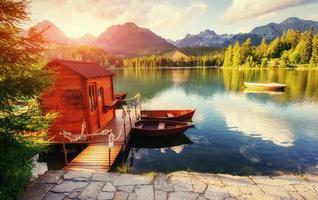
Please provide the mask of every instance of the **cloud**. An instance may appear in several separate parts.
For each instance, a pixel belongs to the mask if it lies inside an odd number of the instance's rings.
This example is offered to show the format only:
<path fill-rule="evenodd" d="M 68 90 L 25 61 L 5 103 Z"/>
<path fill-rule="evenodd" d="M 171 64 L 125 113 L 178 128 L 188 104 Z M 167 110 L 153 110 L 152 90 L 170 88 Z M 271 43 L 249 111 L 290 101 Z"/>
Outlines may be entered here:
<path fill-rule="evenodd" d="M 192 20 L 199 15 L 204 12 L 208 9 L 207 5 L 206 5 L 202 3 L 194 3 L 184 7 L 178 7 L 170 5 L 163 4 L 158 6 L 152 7 L 150 11 L 146 16 L 147 16 L 148 20 L 147 26 L 152 27 L 157 30 L 174 29 L 179 26 L 181 26 L 188 22 Z"/>
<path fill-rule="evenodd" d="M 310 20 L 318 21 L 318 14 L 311 14 L 313 15 L 309 15 L 308 18 Z"/>
<path fill-rule="evenodd" d="M 131 21 L 149 28 L 159 29 L 174 28 L 170 26 L 177 26 L 185 23 L 197 15 L 198 15 L 207 10 L 207 5 L 200 2 L 190 3 L 184 6 L 180 6 L 169 3 L 169 1 L 165 0 L 154 1 L 134 0 L 114 0 L 110 1 L 94 0 L 83 0 L 76 2 L 76 6 L 79 12 L 88 13 L 99 19 L 104 20 L 109 20 L 123 22 Z"/>
<path fill-rule="evenodd" d="M 246 19 L 248 19 L 265 15 L 281 10 L 291 7 L 293 7 L 307 4 L 312 3 L 317 3 L 317 0 L 263 0 L 262 2 L 254 0 L 233 0 L 232 5 L 226 10 L 224 16 L 223 14 L 223 18 L 225 21 L 232 22 L 237 22 Z"/>
<path fill-rule="evenodd" d="M 42 20 L 45 18 L 55 23 L 56 22 L 61 25 L 63 30 L 73 29 L 72 36 L 80 29 L 88 28 L 94 32 L 94 34 L 99 34 L 101 32 L 100 27 L 106 28 L 108 26 L 115 24 L 121 24 L 127 22 L 133 22 L 140 26 L 148 28 L 161 33 L 168 31 L 172 32 L 195 19 L 208 9 L 208 7 L 205 3 L 194 1 L 185 2 L 181 4 L 177 1 L 163 0 L 80 0 L 52 0 L 48 1 L 34 0 L 32 2 L 33 9 L 31 11 L 36 14 L 37 18 Z"/>
<path fill-rule="evenodd" d="M 215 95 L 213 99 L 216 111 L 224 117 L 224 120 L 229 130 L 240 132 L 242 134 L 249 137 L 259 138 L 265 141 L 272 141 L 276 145 L 284 147 L 290 147 L 294 145 L 295 137 L 293 132 L 290 126 L 290 122 L 285 118 L 280 116 L 275 112 L 280 112 L 276 106 L 270 104 L 262 105 L 254 102 L 245 96 L 236 94 L 230 94 L 225 96 Z M 241 148 L 241 152 L 243 155 L 247 152 L 242 149 Z M 251 119 L 254 121 L 251 124 Z M 257 160 L 254 156 L 255 160 L 253 161 Z"/>

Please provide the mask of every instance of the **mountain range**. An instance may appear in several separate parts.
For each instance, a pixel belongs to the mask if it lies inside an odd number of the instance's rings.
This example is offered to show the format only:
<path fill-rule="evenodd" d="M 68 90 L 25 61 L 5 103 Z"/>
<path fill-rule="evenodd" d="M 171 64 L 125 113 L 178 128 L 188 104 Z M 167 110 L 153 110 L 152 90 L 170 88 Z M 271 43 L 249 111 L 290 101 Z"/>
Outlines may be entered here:
<path fill-rule="evenodd" d="M 310 20 L 305 20 L 294 17 L 285 20 L 280 23 L 272 23 L 262 26 L 254 28 L 250 33 L 253 34 L 260 35 L 258 36 L 264 37 L 268 40 L 271 40 L 277 37 L 282 35 L 284 31 L 289 30 L 287 29 L 292 29 L 300 31 L 305 31 L 311 29 L 309 28 L 313 28 L 316 33 L 318 30 L 318 22 Z"/>
<path fill-rule="evenodd" d="M 154 33 L 148 29 L 139 27 L 135 24 L 129 22 L 122 25 L 115 25 L 108 28 L 102 33 L 97 37 L 90 34 L 86 34 L 80 38 L 76 39 L 69 38 L 56 26 L 52 22 L 45 20 L 30 28 L 34 28 L 38 31 L 46 30 L 42 33 L 44 38 L 48 43 L 59 46 L 68 45 L 88 45 L 100 48 L 105 50 L 110 53 L 114 55 L 121 56 L 136 56 L 158 54 L 174 50 L 176 47 L 172 44 L 167 41 Z M 25 35 L 29 32 L 26 30 L 21 34 Z"/>
<path fill-rule="evenodd" d="M 253 45 L 259 45 L 264 37 L 268 41 L 270 41 L 277 37 L 282 35 L 284 31 L 289 30 L 287 29 L 292 29 L 300 31 L 305 31 L 313 28 L 316 33 L 318 30 L 318 22 L 309 20 L 305 20 L 294 17 L 290 17 L 292 18 L 288 18 L 280 23 L 271 23 L 260 27 L 256 27 L 248 33 L 230 34 L 224 34 L 220 35 L 211 30 L 207 30 L 196 35 L 192 35 L 188 34 L 182 39 L 176 41 L 175 44 L 176 46 L 181 48 L 186 47 L 202 46 L 213 47 L 222 47 L 227 46 L 234 43 L 238 41 L 241 43 L 245 41 L 247 38 L 251 38 Z"/>
<path fill-rule="evenodd" d="M 110 27 L 97 38 L 95 45 L 108 51 L 116 55 L 131 56 L 149 55 L 154 54 L 159 54 L 165 52 L 174 50 L 176 47 L 170 43 L 166 40 L 157 35 L 148 29 L 139 27 L 133 23 L 126 23 L 122 25 L 115 25 Z"/>
<path fill-rule="evenodd" d="M 208 30 L 203 31 L 196 35 L 187 34 L 184 38 L 175 42 L 176 46 L 181 47 L 179 48 L 186 47 L 196 47 L 200 46 L 213 47 L 222 47 L 224 42 L 230 39 L 233 35 L 224 34 L 220 35 L 216 34 L 214 31 L 210 30 L 206 29 Z"/>
<path fill-rule="evenodd" d="M 238 41 L 241 43 L 248 38 L 252 38 L 252 44 L 255 45 L 260 44 L 261 40 L 265 38 L 270 41 L 278 36 L 282 35 L 283 32 L 289 29 L 294 29 L 300 31 L 304 31 L 313 28 L 316 33 L 318 30 L 318 22 L 309 20 L 305 20 L 294 17 L 285 20 L 280 23 L 272 23 L 262 26 L 254 28 L 251 32 L 247 33 L 233 34 L 218 34 L 212 30 L 206 30 L 196 34 L 188 34 L 182 39 L 175 41 L 163 38 L 148 29 L 140 27 L 133 23 L 129 22 L 122 25 L 112 25 L 97 37 L 87 34 L 77 39 L 68 38 L 58 27 L 49 21 L 45 20 L 35 25 L 34 28 L 40 31 L 44 30 L 44 37 L 48 42 L 59 45 L 89 45 L 103 49 L 114 55 L 127 57 L 146 55 L 159 54 L 180 48 L 193 47 L 225 47 Z M 22 33 L 27 35 L 27 29 Z"/>

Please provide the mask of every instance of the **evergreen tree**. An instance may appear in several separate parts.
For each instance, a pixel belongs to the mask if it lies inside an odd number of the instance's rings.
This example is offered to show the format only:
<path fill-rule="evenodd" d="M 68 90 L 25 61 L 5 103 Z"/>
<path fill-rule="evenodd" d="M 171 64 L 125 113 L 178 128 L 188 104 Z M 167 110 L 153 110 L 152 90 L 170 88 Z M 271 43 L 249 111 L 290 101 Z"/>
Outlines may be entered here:
<path fill-rule="evenodd" d="M 318 64 L 318 33 L 314 36 L 312 44 L 312 56 L 310 62 L 312 64 Z"/>
<path fill-rule="evenodd" d="M 295 49 L 298 43 L 299 43 L 300 33 L 298 31 L 291 29 L 290 29 L 285 33 L 285 37 L 284 34 L 281 39 L 282 44 L 283 42 L 284 50 Z"/>
<path fill-rule="evenodd" d="M 41 59 L 43 55 L 43 51 L 42 47 L 43 41 L 41 34 L 32 29 L 27 38 L 21 36 L 21 29 L 20 25 L 29 19 L 27 9 L 29 0 L 0 0 L 0 87 L 0 178 L 0 199 L 16 199 L 20 192 L 23 191 L 29 180 L 31 175 L 32 160 L 31 158 L 45 146 L 42 139 L 50 120 L 50 116 L 43 116 L 35 99 L 46 88 L 51 84 L 52 80 L 51 73 L 42 67 Z M 19 108 L 19 103 L 22 99 L 30 104 L 23 111 Z M 30 133 L 25 135 L 22 133 Z"/>
<path fill-rule="evenodd" d="M 296 47 L 295 52 L 295 54 L 299 54 L 300 58 L 300 64 L 308 64 L 311 58 L 312 54 L 312 38 L 313 38 L 312 34 L 313 30 L 312 30 L 302 33 L 301 36 L 300 41 Z"/>
<path fill-rule="evenodd" d="M 232 45 L 230 45 L 227 49 L 225 53 L 223 66 L 226 67 L 231 67 L 232 65 L 233 49 Z"/>
<path fill-rule="evenodd" d="M 270 58 L 279 58 L 282 51 L 281 46 L 281 41 L 279 37 L 278 37 L 272 41 L 269 45 L 267 53 L 268 54 Z"/>
<path fill-rule="evenodd" d="M 259 60 L 262 58 L 266 58 L 267 56 L 268 46 L 265 38 L 263 38 L 261 44 L 256 48 L 255 53 L 256 58 Z"/>
<path fill-rule="evenodd" d="M 239 67 L 239 65 L 240 67 L 242 63 L 241 52 L 241 48 L 239 42 L 237 41 L 234 46 L 233 49 L 233 59 L 232 63 L 233 61 L 233 66 Z"/>
<path fill-rule="evenodd" d="M 289 54 L 289 61 L 294 64 L 299 64 L 301 59 L 300 53 L 296 50 L 294 51 L 293 52 Z"/>
<path fill-rule="evenodd" d="M 290 49 L 290 44 L 287 40 L 287 33 L 285 30 L 280 38 L 282 51 L 289 49 Z"/>
<path fill-rule="evenodd" d="M 251 39 L 249 38 L 242 44 L 241 49 L 241 59 L 244 63 L 248 57 L 252 54 L 251 41 Z"/>

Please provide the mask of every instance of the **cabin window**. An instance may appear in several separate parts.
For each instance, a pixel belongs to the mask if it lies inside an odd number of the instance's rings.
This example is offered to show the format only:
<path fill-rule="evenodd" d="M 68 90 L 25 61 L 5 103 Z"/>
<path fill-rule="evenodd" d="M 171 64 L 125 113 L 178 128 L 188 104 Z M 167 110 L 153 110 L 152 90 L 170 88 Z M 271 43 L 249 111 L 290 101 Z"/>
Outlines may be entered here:
<path fill-rule="evenodd" d="M 90 111 L 92 112 L 96 110 L 96 98 L 95 87 L 94 85 L 90 85 L 89 88 L 89 101 Z"/>
<path fill-rule="evenodd" d="M 99 101 L 103 101 L 103 95 L 104 97 L 103 92 L 103 87 L 100 87 L 98 90 L 97 94 L 98 98 Z"/>

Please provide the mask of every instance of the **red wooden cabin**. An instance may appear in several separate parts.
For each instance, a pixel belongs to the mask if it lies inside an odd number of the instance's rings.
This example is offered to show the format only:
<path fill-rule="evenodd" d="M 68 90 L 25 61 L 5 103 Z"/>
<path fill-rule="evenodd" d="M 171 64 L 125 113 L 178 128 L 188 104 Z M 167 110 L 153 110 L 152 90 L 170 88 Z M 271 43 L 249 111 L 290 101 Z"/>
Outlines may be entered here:
<path fill-rule="evenodd" d="M 52 142 L 70 142 L 61 135 L 60 136 L 60 131 L 64 130 L 73 134 L 81 134 L 82 130 L 82 124 L 84 123 L 86 127 L 85 134 L 92 134 L 98 132 L 106 126 L 115 116 L 115 112 L 113 104 L 114 100 L 113 85 L 113 72 L 106 69 L 95 63 L 80 62 L 65 60 L 52 60 L 47 66 L 55 71 L 55 81 L 53 87 L 42 95 L 42 107 L 45 112 L 57 112 L 58 116 L 54 121 L 50 128 L 48 137 L 52 139 Z"/>

